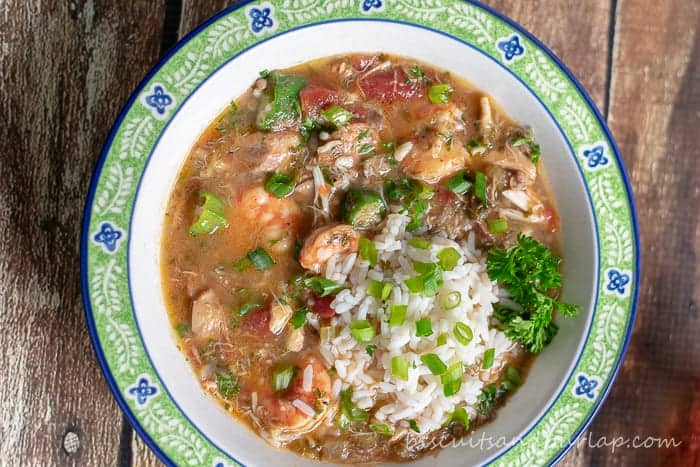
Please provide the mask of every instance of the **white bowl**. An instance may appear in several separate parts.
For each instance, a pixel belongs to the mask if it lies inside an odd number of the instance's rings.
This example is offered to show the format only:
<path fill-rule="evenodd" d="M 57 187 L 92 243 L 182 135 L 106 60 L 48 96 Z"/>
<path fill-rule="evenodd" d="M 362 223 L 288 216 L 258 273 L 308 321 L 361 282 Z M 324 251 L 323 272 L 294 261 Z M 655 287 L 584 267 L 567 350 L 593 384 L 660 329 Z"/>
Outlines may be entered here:
<path fill-rule="evenodd" d="M 194 465 L 285 465 L 317 464 L 285 451 L 276 450 L 221 409 L 201 388 L 176 344 L 166 312 L 161 285 L 160 244 L 165 209 L 173 185 L 190 148 L 211 120 L 232 100 L 244 92 L 262 69 L 284 68 L 318 57 L 342 53 L 380 51 L 412 57 L 460 75 L 491 95 L 516 120 L 534 127 L 561 216 L 564 263 L 564 300 L 582 305 L 583 312 L 576 318 L 558 320 L 560 334 L 536 359 L 524 384 L 498 413 L 497 418 L 465 439 L 462 447 L 447 448 L 412 464 L 474 465 L 492 462 L 528 465 L 550 463 L 559 458 L 590 420 L 605 395 L 622 358 L 634 315 L 638 268 L 635 217 L 629 187 L 612 138 L 585 93 L 555 58 L 526 32 L 480 6 L 450 1 L 436 1 L 435 17 L 416 7 L 365 0 L 352 9 L 353 1 L 331 2 L 310 17 L 295 10 L 285 11 L 285 2 L 266 2 L 228 10 L 201 26 L 160 63 L 139 87 L 115 125 L 91 185 L 83 228 L 83 286 L 87 317 L 96 352 L 114 394 L 137 431 L 165 462 Z"/>

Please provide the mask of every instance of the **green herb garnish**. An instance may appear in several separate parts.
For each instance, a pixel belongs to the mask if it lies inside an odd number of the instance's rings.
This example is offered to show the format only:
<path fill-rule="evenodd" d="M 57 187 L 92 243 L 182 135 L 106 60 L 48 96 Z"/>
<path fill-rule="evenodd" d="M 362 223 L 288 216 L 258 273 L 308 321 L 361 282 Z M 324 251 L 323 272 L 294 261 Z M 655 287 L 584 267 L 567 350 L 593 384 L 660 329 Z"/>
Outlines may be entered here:
<path fill-rule="evenodd" d="M 211 193 L 207 191 L 201 191 L 200 195 L 204 200 L 200 213 L 196 221 L 190 226 L 189 233 L 192 237 L 202 234 L 212 234 L 220 229 L 228 227 L 229 224 L 225 215 L 225 204 L 221 200 Z"/>
<path fill-rule="evenodd" d="M 565 316 L 574 316 L 580 311 L 578 306 L 556 300 L 549 295 L 551 291 L 561 287 L 562 279 L 558 269 L 560 261 L 546 246 L 531 237 L 520 233 L 517 244 L 507 249 L 494 248 L 488 251 L 487 270 L 490 279 L 505 287 L 514 302 L 520 305 L 523 310 L 512 310 L 505 308 L 496 309 L 495 317 L 503 323 L 506 336 L 523 344 L 531 353 L 537 353 L 548 344 L 556 333 L 557 327 L 552 321 L 555 309 Z"/>
<path fill-rule="evenodd" d="M 268 178 L 264 186 L 266 191 L 278 198 L 284 198 L 294 191 L 297 182 L 289 175 L 282 173 L 273 173 Z"/>
<path fill-rule="evenodd" d="M 237 378 L 229 371 L 223 371 L 216 374 L 216 379 L 217 389 L 222 398 L 228 399 L 234 396 L 240 392 L 240 387 L 238 383 Z"/>

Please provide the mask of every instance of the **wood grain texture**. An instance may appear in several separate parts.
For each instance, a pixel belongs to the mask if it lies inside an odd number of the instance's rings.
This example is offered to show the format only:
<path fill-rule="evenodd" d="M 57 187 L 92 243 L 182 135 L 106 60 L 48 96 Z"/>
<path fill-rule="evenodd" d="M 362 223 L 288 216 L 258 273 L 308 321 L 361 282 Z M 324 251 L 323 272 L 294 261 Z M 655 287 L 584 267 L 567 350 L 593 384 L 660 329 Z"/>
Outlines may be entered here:
<path fill-rule="evenodd" d="M 595 437 L 603 435 L 630 438 L 635 436 L 674 437 L 684 443 L 679 449 L 620 449 L 613 453 L 608 449 L 593 449 L 591 460 L 595 465 L 700 465 L 700 317 L 697 312 L 700 301 L 700 188 L 700 155 L 697 126 L 700 121 L 700 3 L 680 0 L 657 2 L 638 0 L 619 0 L 617 16 L 609 120 L 630 174 L 636 198 L 641 231 L 643 272 L 637 320 L 626 360 L 608 399 L 592 427 Z"/>
<path fill-rule="evenodd" d="M 97 366 L 85 325 L 80 294 L 78 245 L 82 213 L 90 176 L 109 129 L 128 94 L 156 57 L 160 40 L 161 6 L 147 1 L 124 0 L 120 2 L 9 0 L 0 2 L 0 204 L 0 349 L 0 366 L 3 370 L 0 387 L 0 465 L 111 465 L 117 457 L 122 417 Z M 62 449 L 62 438 L 67 429 L 79 434 L 80 448 L 71 456 Z"/>

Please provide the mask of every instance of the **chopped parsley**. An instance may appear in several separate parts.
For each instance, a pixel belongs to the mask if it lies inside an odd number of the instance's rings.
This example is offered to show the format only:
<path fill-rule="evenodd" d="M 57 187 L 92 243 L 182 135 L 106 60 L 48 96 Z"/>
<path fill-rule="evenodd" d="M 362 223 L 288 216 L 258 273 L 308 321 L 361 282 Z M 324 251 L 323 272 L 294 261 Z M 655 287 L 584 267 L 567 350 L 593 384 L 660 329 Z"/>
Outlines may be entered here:
<path fill-rule="evenodd" d="M 556 300 L 549 295 L 550 291 L 559 288 L 563 282 L 558 269 L 560 261 L 545 245 L 530 237 L 520 233 L 516 244 L 507 249 L 492 248 L 488 253 L 487 270 L 490 279 L 505 287 L 513 299 L 522 309 L 514 310 L 502 307 L 496 310 L 495 316 L 503 325 L 506 336 L 521 343 L 532 353 L 538 353 L 548 344 L 557 332 L 557 326 L 552 322 L 554 310 L 565 316 L 574 316 L 580 311 L 578 306 Z"/>
<path fill-rule="evenodd" d="M 222 398 L 228 399 L 234 396 L 240 392 L 240 387 L 238 383 L 237 378 L 229 371 L 223 371 L 216 374 L 216 379 L 217 389 Z"/>

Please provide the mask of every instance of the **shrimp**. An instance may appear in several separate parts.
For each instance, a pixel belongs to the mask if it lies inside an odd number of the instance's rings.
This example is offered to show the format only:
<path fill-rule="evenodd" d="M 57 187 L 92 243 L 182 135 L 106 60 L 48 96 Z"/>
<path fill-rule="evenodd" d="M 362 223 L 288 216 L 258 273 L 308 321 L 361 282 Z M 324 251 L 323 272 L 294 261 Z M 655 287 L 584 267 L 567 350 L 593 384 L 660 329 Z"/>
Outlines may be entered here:
<path fill-rule="evenodd" d="M 316 229 L 306 240 L 300 253 L 299 261 L 302 267 L 320 274 L 323 267 L 332 256 L 336 254 L 346 254 L 358 251 L 359 241 L 359 234 L 352 226 L 344 224 L 331 224 Z"/>
<path fill-rule="evenodd" d="M 252 412 L 252 418 L 262 434 L 275 446 L 279 446 L 315 429 L 330 414 L 335 411 L 335 401 L 331 398 L 332 384 L 331 378 L 322 362 L 316 356 L 308 355 L 301 359 L 297 372 L 286 393 L 279 394 L 270 390 L 261 395 L 259 390 L 257 396 L 260 404 Z M 304 374 L 311 371 L 311 382 L 305 389 L 304 385 Z M 266 389 L 270 385 L 263 385 Z"/>
<path fill-rule="evenodd" d="M 270 245 L 269 250 L 279 253 L 290 251 L 294 245 L 294 237 L 301 220 L 301 211 L 296 202 L 288 198 L 278 198 L 270 194 L 261 186 L 255 186 L 240 193 L 237 198 L 235 207 L 240 220 L 255 228 L 256 232 L 251 234 L 255 235 L 260 243 Z"/>

